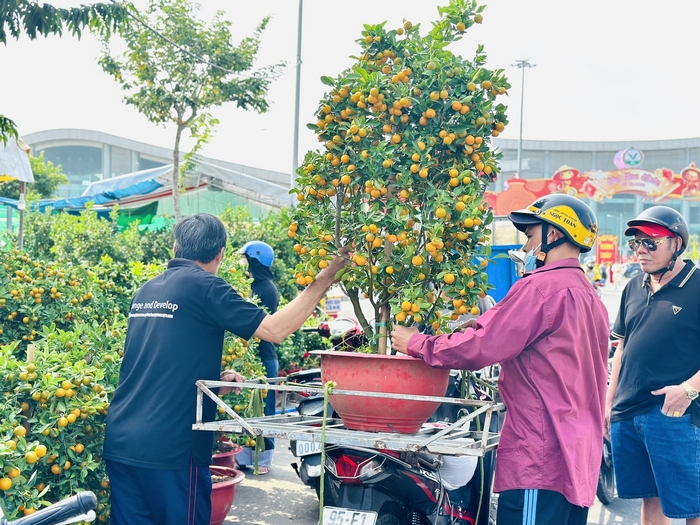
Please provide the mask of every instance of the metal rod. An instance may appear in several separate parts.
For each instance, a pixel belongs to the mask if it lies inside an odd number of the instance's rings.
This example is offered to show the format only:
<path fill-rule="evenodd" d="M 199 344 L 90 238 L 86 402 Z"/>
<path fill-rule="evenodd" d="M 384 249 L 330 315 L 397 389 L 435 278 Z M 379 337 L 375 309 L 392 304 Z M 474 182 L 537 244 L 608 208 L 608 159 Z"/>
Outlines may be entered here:
<path fill-rule="evenodd" d="M 332 395 L 340 395 L 408 400 L 447 403 L 470 406 L 482 406 L 491 402 L 443 397 L 405 394 L 399 394 L 379 392 L 368 392 L 348 390 L 334 389 Z M 323 388 L 300 387 L 289 385 L 281 385 L 227 382 L 219 381 L 197 381 L 197 383 L 211 388 L 224 387 L 229 387 L 259 389 L 282 391 L 307 392 L 323 395 Z"/>
<path fill-rule="evenodd" d="M 223 401 L 200 381 L 197 381 L 196 384 L 199 391 L 205 394 L 214 401 L 217 405 L 221 407 L 241 425 L 247 432 L 253 436 L 259 435 L 260 432 L 252 427 Z M 202 408 L 197 406 L 198 412 Z M 199 396 L 198 401 L 203 400 Z"/>
<path fill-rule="evenodd" d="M 519 135 L 517 158 L 517 163 L 518 167 L 517 169 L 516 178 L 520 178 L 522 170 L 522 146 L 523 124 L 524 93 L 524 83 L 525 67 L 529 68 L 536 67 L 536 65 L 530 63 L 528 59 L 523 59 L 521 60 L 517 60 L 511 66 L 522 69 L 521 84 L 521 97 L 520 112 Z"/>
<path fill-rule="evenodd" d="M 490 409 L 492 407 L 490 405 L 486 405 L 468 414 L 451 425 L 435 434 L 425 441 L 419 445 L 423 447 L 426 446 L 437 439 L 451 432 L 452 431 L 461 427 L 471 420 L 485 411 Z"/>
<path fill-rule="evenodd" d="M 19 212 L 18 240 L 18 249 L 23 251 L 24 235 L 24 229 L 25 209 L 26 205 L 25 200 L 26 186 L 26 182 L 22 181 L 20 184 L 20 192 L 18 208 Z"/>
<path fill-rule="evenodd" d="M 296 69 L 295 107 L 294 120 L 293 147 L 293 162 L 290 184 L 290 189 L 294 189 L 295 185 L 296 171 L 298 167 L 299 132 L 300 96 L 301 71 L 302 61 L 301 57 L 302 41 L 303 4 L 303 0 L 299 0 L 298 11 L 298 23 L 297 46 Z M 292 202 L 294 202 L 294 195 L 292 195 Z"/>
<path fill-rule="evenodd" d="M 484 423 L 484 428 L 482 434 L 482 448 L 486 448 L 489 431 L 487 430 L 489 429 L 492 415 L 492 408 L 487 408 L 486 415 Z"/>

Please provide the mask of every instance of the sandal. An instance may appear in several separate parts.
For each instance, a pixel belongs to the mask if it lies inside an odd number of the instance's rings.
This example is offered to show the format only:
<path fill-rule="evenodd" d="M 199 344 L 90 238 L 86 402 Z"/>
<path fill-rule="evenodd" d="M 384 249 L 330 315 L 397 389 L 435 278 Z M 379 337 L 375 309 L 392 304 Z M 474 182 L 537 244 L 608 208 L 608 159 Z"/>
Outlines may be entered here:
<path fill-rule="evenodd" d="M 254 472 L 255 475 L 264 475 L 268 474 L 271 470 L 271 468 L 270 467 L 266 467 L 260 466 L 257 471 Z"/>

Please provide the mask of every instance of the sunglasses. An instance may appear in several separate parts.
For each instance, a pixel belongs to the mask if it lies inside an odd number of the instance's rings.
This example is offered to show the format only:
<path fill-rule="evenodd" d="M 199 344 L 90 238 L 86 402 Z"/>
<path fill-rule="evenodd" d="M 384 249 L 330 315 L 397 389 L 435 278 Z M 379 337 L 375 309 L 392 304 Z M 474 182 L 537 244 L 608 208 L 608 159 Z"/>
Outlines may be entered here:
<path fill-rule="evenodd" d="M 628 240 L 627 244 L 630 249 L 634 252 L 636 252 L 642 244 L 650 252 L 656 251 L 658 246 L 659 246 L 671 238 L 672 237 L 664 237 L 662 238 L 654 239 L 648 238 L 638 239 L 636 238 Z"/>

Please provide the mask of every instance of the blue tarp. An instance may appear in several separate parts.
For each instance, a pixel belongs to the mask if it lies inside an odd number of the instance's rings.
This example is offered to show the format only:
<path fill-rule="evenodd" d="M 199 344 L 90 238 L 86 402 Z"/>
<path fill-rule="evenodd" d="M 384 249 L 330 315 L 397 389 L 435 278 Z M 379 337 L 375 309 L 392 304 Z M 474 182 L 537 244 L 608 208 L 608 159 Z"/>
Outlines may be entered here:
<path fill-rule="evenodd" d="M 38 210 L 44 212 L 48 206 L 55 210 L 70 209 L 83 209 L 87 203 L 92 202 L 99 205 L 121 200 L 127 197 L 138 195 L 146 195 L 163 187 L 163 185 L 152 178 L 124 188 L 92 195 L 59 200 L 49 199 L 43 199 L 38 202 Z M 17 209 L 18 200 L 4 198 L 0 197 L 0 203 Z M 29 203 L 33 210 L 37 209 L 36 203 Z"/>

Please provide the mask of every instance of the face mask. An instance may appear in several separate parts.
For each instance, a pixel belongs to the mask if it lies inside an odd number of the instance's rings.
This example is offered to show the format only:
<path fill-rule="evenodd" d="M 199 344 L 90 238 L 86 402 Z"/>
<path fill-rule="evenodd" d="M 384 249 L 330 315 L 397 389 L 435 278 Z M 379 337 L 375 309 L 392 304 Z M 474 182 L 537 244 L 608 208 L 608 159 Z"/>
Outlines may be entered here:
<path fill-rule="evenodd" d="M 541 246 L 541 244 L 535 248 L 531 249 L 525 256 L 524 261 L 524 272 L 529 273 L 535 270 L 536 268 L 537 257 L 534 254 L 535 250 L 538 250 Z"/>

